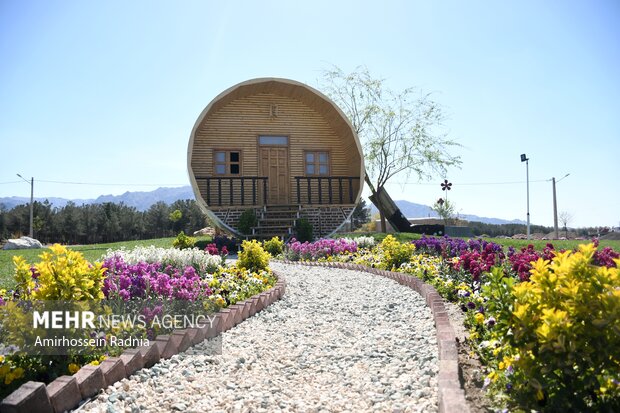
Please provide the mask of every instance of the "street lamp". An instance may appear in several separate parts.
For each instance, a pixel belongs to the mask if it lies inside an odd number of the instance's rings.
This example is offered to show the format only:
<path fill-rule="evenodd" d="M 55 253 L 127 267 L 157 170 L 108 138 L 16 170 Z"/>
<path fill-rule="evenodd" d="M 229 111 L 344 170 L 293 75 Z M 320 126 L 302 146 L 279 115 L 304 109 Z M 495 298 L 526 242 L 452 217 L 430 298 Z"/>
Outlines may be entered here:
<path fill-rule="evenodd" d="M 527 238 L 529 241 L 530 237 L 530 221 L 529 200 L 529 162 L 528 164 L 529 158 L 527 158 L 526 154 L 520 154 L 521 162 L 526 162 L 526 174 L 527 196 Z"/>
<path fill-rule="evenodd" d="M 30 182 L 24 178 L 19 174 L 16 175 L 21 178 L 23 180 L 31 185 L 31 190 L 30 209 L 29 230 L 29 237 L 33 238 L 33 195 L 34 179 L 32 176 Z"/>
<path fill-rule="evenodd" d="M 553 201 L 554 223 L 554 239 L 558 239 L 559 238 L 558 227 L 557 204 L 556 199 L 556 183 L 559 182 L 571 174 L 569 173 L 563 176 L 563 177 L 556 181 L 555 177 L 552 177 L 553 197 Z"/>

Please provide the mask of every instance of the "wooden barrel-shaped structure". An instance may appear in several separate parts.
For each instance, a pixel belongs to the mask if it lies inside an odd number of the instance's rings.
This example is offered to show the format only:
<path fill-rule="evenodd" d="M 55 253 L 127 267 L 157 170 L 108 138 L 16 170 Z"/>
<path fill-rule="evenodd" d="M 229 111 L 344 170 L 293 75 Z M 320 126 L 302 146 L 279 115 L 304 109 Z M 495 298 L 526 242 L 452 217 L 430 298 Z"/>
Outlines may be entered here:
<path fill-rule="evenodd" d="M 291 237 L 297 220 L 305 217 L 312 226 L 315 237 L 328 236 L 341 227 L 349 218 L 361 195 L 365 171 L 361 145 L 352 125 L 338 106 L 322 93 L 300 82 L 276 78 L 261 78 L 242 82 L 226 90 L 212 100 L 199 116 L 191 132 L 188 148 L 188 172 L 197 202 L 216 225 L 236 235 L 249 235 L 261 238 L 274 236 Z M 239 232 L 239 218 L 246 210 L 252 210 L 257 218 L 256 225 L 246 234 Z"/>

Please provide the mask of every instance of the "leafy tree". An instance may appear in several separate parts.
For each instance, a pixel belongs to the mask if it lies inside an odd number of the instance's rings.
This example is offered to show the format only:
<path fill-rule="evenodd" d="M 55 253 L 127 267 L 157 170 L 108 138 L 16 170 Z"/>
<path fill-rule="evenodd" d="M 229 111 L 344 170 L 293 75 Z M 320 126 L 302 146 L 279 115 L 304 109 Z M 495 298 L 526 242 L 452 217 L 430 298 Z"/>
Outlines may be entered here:
<path fill-rule="evenodd" d="M 395 175 L 403 174 L 408 179 L 412 174 L 419 179 L 429 178 L 436 173 L 443 177 L 448 167 L 461 165 L 460 157 L 451 154 L 449 150 L 460 145 L 448 138 L 442 127 L 445 117 L 439 104 L 432 99 L 430 93 L 422 92 L 414 88 L 407 88 L 399 92 L 393 91 L 386 86 L 383 79 L 374 79 L 365 67 L 359 67 L 349 75 L 336 66 L 323 72 L 322 89 L 343 111 L 349 119 L 363 146 L 366 168 L 365 181 L 374 195 Z M 385 218 L 382 213 L 382 232 L 386 229 Z"/>
<path fill-rule="evenodd" d="M 168 228 L 169 228 L 168 207 L 164 202 L 160 201 L 152 205 L 146 213 L 146 224 L 147 232 L 152 238 L 157 237 L 163 237 L 169 233 Z"/>
<path fill-rule="evenodd" d="M 178 200 L 170 205 L 170 210 L 176 212 L 177 210 L 181 212 L 181 218 L 173 223 L 173 229 L 175 233 L 181 230 L 188 234 L 191 234 L 195 231 L 201 229 L 204 225 L 199 221 L 204 221 L 203 215 L 200 211 L 195 201 L 187 199 L 185 200 Z M 201 219 L 196 223 L 196 209 Z"/>
<path fill-rule="evenodd" d="M 169 213 L 169 219 L 172 223 L 173 231 L 178 231 L 178 223 L 181 219 L 183 217 L 183 213 L 178 209 L 176 209 Z"/>
<path fill-rule="evenodd" d="M 79 206 L 69 202 L 65 207 L 55 208 L 47 201 L 34 203 L 34 226 L 36 238 L 45 243 L 91 244 L 96 243 L 143 239 L 167 236 L 172 234 L 172 222 L 168 217 L 178 209 L 183 216 L 174 224 L 187 233 L 191 233 L 205 226 L 205 218 L 194 200 L 179 200 L 169 206 L 163 202 L 156 203 L 146 212 L 139 211 L 135 208 L 123 204 L 109 203 L 83 205 Z M 29 204 L 17 206 L 10 210 L 0 208 L 0 237 L 4 239 L 29 233 Z"/>
<path fill-rule="evenodd" d="M 356 206 L 351 216 L 352 230 L 356 230 L 366 223 L 370 221 L 371 216 L 370 207 L 368 206 L 363 198 L 360 198 L 360 202 Z"/>
<path fill-rule="evenodd" d="M 0 204 L 0 240 L 8 237 L 8 233 L 6 223 L 8 213 L 7 209 L 4 204 Z"/>

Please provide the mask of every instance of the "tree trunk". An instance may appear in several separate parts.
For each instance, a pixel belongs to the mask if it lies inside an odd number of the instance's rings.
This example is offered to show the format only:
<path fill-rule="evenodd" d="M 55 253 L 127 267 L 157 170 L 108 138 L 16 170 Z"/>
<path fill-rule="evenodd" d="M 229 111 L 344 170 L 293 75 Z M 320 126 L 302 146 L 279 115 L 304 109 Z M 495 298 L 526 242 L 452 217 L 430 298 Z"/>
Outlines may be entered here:
<path fill-rule="evenodd" d="M 383 233 L 387 232 L 385 215 L 384 214 L 379 206 L 380 205 L 375 205 L 379 211 L 380 215 L 380 219 L 381 225 L 380 224 L 381 232 L 384 232 Z M 376 195 L 376 190 L 369 177 L 366 173 L 364 177 L 366 183 L 371 191 L 372 195 Z"/>
<path fill-rule="evenodd" d="M 381 227 L 381 231 L 382 233 L 386 233 L 387 232 L 386 221 L 384 213 L 381 211 L 379 211 L 380 215 Z"/>

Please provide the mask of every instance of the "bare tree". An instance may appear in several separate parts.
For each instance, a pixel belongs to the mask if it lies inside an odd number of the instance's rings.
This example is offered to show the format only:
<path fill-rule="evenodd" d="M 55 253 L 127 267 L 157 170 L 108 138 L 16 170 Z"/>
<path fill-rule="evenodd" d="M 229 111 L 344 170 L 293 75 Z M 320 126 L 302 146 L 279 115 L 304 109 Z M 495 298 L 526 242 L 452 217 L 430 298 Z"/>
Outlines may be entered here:
<path fill-rule="evenodd" d="M 458 221 L 457 215 L 455 211 L 456 209 L 455 205 L 446 199 L 445 201 L 441 198 L 430 208 L 435 212 L 436 212 L 443 221 L 446 226 L 457 221 Z"/>
<path fill-rule="evenodd" d="M 567 228 L 568 224 L 572 221 L 573 217 L 570 213 L 566 211 L 562 211 L 559 215 L 559 219 L 563 226 L 565 231 L 565 238 L 569 239 L 568 238 L 568 232 Z"/>
<path fill-rule="evenodd" d="M 431 99 L 431 94 L 408 88 L 396 93 L 384 85 L 384 79 L 374 79 L 365 67 L 359 67 L 348 75 L 336 66 L 324 71 L 322 89 L 343 111 L 348 117 L 363 146 L 366 168 L 365 181 L 374 195 L 395 175 L 402 174 L 408 178 L 413 174 L 417 179 L 430 178 L 435 174 L 445 176 L 447 167 L 461 165 L 460 157 L 450 154 L 450 148 L 461 146 L 453 140 L 447 138 L 447 134 L 443 129 L 444 115 L 440 105 Z M 381 213 L 382 231 L 386 230 L 385 217 Z"/>

